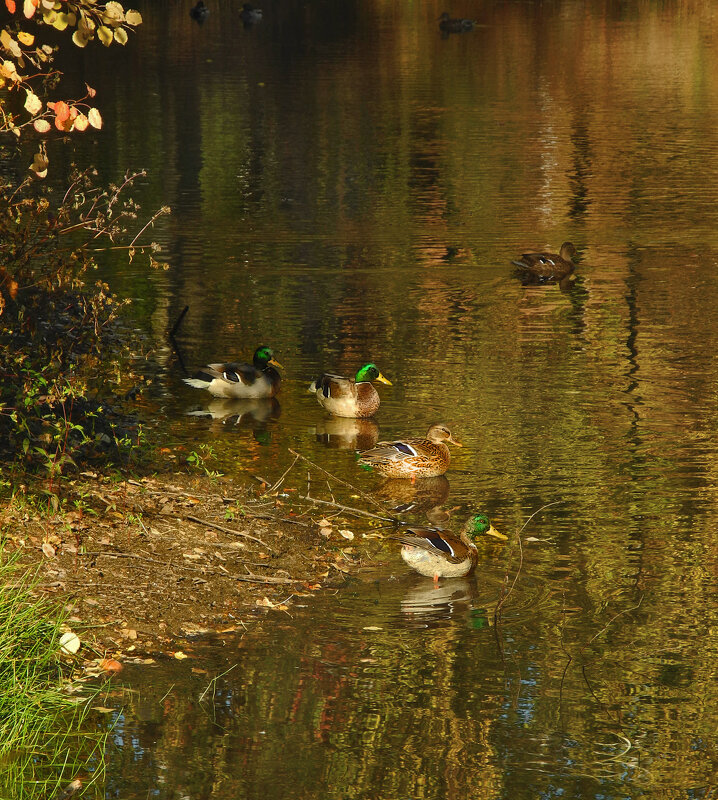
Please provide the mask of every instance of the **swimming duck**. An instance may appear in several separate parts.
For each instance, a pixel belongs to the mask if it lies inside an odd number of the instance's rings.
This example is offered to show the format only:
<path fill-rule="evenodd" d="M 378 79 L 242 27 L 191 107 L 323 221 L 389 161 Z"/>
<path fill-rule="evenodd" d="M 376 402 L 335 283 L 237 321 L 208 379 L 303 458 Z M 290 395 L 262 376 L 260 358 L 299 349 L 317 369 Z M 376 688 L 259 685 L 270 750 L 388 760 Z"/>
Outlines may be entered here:
<path fill-rule="evenodd" d="M 450 454 L 446 442 L 459 446 L 462 445 L 453 439 L 450 430 L 441 422 L 430 427 L 425 438 L 414 438 L 390 442 L 379 442 L 376 447 L 360 453 L 359 465 L 375 469 L 380 474 L 394 478 L 408 478 L 413 481 L 417 478 L 442 476 L 450 465 Z"/>
<path fill-rule="evenodd" d="M 263 14 L 262 9 L 256 8 L 250 4 L 245 2 L 242 6 L 242 10 L 240 12 L 240 17 L 245 27 L 249 27 L 254 24 L 260 22 Z"/>
<path fill-rule="evenodd" d="M 209 15 L 210 11 L 208 7 L 205 5 L 204 0 L 198 0 L 195 6 L 189 12 L 191 18 L 201 23 L 205 21 Z"/>
<path fill-rule="evenodd" d="M 281 383 L 281 377 L 274 367 L 282 367 L 274 358 L 273 350 L 266 346 L 260 346 L 254 353 L 252 365 L 244 363 L 221 363 L 209 364 L 190 378 L 185 378 L 184 382 L 195 388 L 207 389 L 214 397 L 237 398 L 273 397 L 278 393 Z"/>
<path fill-rule="evenodd" d="M 372 362 L 361 367 L 354 378 L 349 378 L 325 372 L 310 385 L 309 392 L 315 394 L 320 405 L 328 411 L 337 416 L 351 418 L 364 418 L 373 416 L 380 406 L 380 396 L 371 382 L 375 380 L 388 385 L 392 385 Z"/>
<path fill-rule="evenodd" d="M 512 263 L 524 273 L 540 282 L 553 281 L 560 281 L 569 276 L 575 270 L 575 264 L 573 260 L 577 254 L 575 247 L 571 242 L 567 241 L 561 245 L 559 254 L 544 252 L 531 252 L 522 254 L 520 260 L 512 260 Z"/>
<path fill-rule="evenodd" d="M 509 538 L 495 529 L 486 514 L 481 513 L 473 516 L 468 519 L 459 535 L 438 528 L 424 527 L 410 527 L 391 537 L 402 543 L 401 556 L 407 564 L 422 575 L 433 578 L 436 584 L 441 577 L 448 578 L 462 577 L 471 573 L 478 563 L 478 550 L 474 541 L 483 536 L 491 536 L 504 540 Z"/>
<path fill-rule="evenodd" d="M 441 15 L 439 19 L 439 27 L 442 32 L 447 33 L 456 33 L 472 31 L 476 23 L 475 20 L 459 18 L 451 18 L 449 13 L 445 11 Z"/>

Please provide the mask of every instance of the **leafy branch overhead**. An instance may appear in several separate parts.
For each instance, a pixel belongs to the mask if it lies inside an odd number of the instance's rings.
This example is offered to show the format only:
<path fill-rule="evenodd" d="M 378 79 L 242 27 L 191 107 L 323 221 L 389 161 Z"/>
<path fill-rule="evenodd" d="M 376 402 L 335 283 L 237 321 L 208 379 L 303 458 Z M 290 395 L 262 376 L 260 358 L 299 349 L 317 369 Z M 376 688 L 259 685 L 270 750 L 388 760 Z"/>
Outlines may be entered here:
<path fill-rule="evenodd" d="M 95 90 L 88 85 L 86 95 L 78 100 L 41 100 L 40 96 L 60 75 L 51 67 L 56 47 L 40 42 L 41 34 L 26 30 L 27 26 L 49 26 L 60 31 L 73 28 L 72 41 L 79 47 L 84 47 L 95 38 L 107 47 L 114 42 L 124 45 L 128 42 L 128 33 L 142 23 L 141 13 L 133 9 L 125 10 L 121 3 L 111 0 L 105 4 L 90 0 L 23 0 L 22 4 L 13 0 L 4 0 L 5 6 L 14 19 L 0 28 L 0 48 L 2 52 L 0 67 L 0 133 L 9 131 L 20 137 L 22 128 L 32 125 L 36 131 L 42 134 L 48 133 L 53 127 L 62 132 L 83 131 L 89 127 L 102 128 L 102 118 L 99 110 L 89 103 L 95 95 Z M 42 166 L 46 160 L 41 149 L 31 167 L 40 177 L 44 177 Z M 17 92 L 22 105 L 18 102 L 12 103 L 11 92 Z"/>

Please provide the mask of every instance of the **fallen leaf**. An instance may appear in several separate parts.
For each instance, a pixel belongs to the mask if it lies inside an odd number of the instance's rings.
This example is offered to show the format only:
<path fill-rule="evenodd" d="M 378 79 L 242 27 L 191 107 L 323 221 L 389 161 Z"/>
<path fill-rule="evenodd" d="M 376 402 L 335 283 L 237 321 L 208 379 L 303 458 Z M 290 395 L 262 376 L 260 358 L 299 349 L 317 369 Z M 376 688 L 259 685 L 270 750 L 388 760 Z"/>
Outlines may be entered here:
<path fill-rule="evenodd" d="M 123 669 L 123 665 L 118 661 L 114 659 L 109 658 L 105 658 L 99 661 L 99 665 L 101 669 L 107 672 L 118 672 Z"/>
<path fill-rule="evenodd" d="M 340 530 L 339 532 L 342 537 L 349 540 L 353 540 L 354 538 L 354 533 L 350 530 L 344 529 L 346 530 Z"/>
<path fill-rule="evenodd" d="M 66 631 L 60 638 L 59 643 L 61 651 L 66 654 L 76 654 L 80 648 L 81 644 L 79 637 L 73 631 Z"/>
<path fill-rule="evenodd" d="M 103 706 L 94 706 L 93 705 L 92 710 L 98 711 L 100 713 L 111 713 L 115 711 L 115 709 Z"/>
<path fill-rule="evenodd" d="M 46 541 L 42 543 L 41 549 L 44 555 L 48 558 L 53 558 L 56 554 L 56 549 L 48 542 Z"/>
<path fill-rule="evenodd" d="M 378 631 L 383 630 L 383 628 L 378 626 L 367 626 L 363 627 L 363 630 L 368 631 Z"/>
<path fill-rule="evenodd" d="M 188 658 L 188 656 L 181 651 L 176 651 L 173 655 L 174 658 L 178 660 L 183 660 Z"/>

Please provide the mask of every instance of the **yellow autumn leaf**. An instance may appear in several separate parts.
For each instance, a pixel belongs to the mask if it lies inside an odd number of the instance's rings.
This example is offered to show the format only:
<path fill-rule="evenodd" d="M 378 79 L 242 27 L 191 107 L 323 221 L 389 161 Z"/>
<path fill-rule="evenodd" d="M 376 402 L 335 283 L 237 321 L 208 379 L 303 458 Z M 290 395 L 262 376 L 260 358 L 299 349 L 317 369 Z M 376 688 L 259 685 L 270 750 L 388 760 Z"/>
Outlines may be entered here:
<path fill-rule="evenodd" d="M 0 45 L 15 58 L 21 58 L 22 52 L 19 46 L 7 30 L 3 29 L 0 33 Z"/>
<path fill-rule="evenodd" d="M 53 14 L 55 14 L 54 20 L 51 23 L 53 27 L 57 30 L 61 31 L 66 29 L 69 23 L 69 15 L 64 13 L 58 13 L 52 12 L 47 16 L 49 17 Z"/>
<path fill-rule="evenodd" d="M 189 657 L 186 654 L 181 651 L 176 651 L 173 655 L 174 658 L 178 660 L 183 660 Z"/>
<path fill-rule="evenodd" d="M 54 27 L 57 20 L 58 16 L 57 12 L 53 10 L 47 10 L 43 12 L 43 20 L 46 24 L 51 25 Z"/>
<path fill-rule="evenodd" d="M 103 25 L 98 28 L 97 33 L 98 37 L 104 46 L 109 47 L 113 40 L 113 35 L 112 30 L 108 27 Z"/>
<path fill-rule="evenodd" d="M 33 45 L 35 39 L 34 35 L 24 31 L 20 31 L 17 35 L 18 40 L 24 45 L 29 46 Z"/>
<path fill-rule="evenodd" d="M 88 113 L 87 117 L 90 125 L 97 129 L 101 129 L 103 123 L 101 115 L 97 108 L 91 108 Z"/>
<path fill-rule="evenodd" d="M 20 81 L 20 77 L 17 73 L 16 66 L 13 62 L 9 60 L 4 60 L 0 66 L 0 75 L 13 81 L 16 82 Z"/>
<path fill-rule="evenodd" d="M 79 131 L 84 131 L 87 129 L 89 122 L 87 117 L 80 112 L 74 121 L 74 128 Z"/>
<path fill-rule="evenodd" d="M 119 27 L 114 30 L 114 37 L 117 42 L 123 46 L 127 44 L 128 39 L 128 35 L 125 29 L 121 27 Z"/>
<path fill-rule="evenodd" d="M 33 127 L 40 133 L 47 133 L 52 127 L 48 121 L 44 119 L 38 119 L 33 122 Z"/>
<path fill-rule="evenodd" d="M 105 4 L 105 15 L 115 22 L 122 22 L 124 19 L 124 9 L 120 3 L 113 0 L 111 0 Z"/>
<path fill-rule="evenodd" d="M 130 25 L 135 26 L 142 24 L 142 17 L 139 11 L 133 10 L 131 9 L 126 12 L 125 17 L 126 23 Z"/>
<path fill-rule="evenodd" d="M 84 34 L 80 30 L 76 30 L 73 34 L 72 39 L 73 43 L 80 48 L 84 48 L 87 44 L 90 38 Z"/>
<path fill-rule="evenodd" d="M 34 15 L 37 9 L 37 0 L 33 1 L 34 0 L 24 0 L 23 11 L 25 18 L 30 19 Z"/>

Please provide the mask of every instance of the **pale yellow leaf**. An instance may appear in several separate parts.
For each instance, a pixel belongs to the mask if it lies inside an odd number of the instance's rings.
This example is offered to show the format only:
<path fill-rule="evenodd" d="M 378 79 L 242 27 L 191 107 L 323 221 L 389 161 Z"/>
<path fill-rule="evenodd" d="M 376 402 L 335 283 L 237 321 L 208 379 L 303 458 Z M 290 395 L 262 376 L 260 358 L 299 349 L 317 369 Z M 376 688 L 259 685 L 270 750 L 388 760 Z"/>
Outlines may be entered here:
<path fill-rule="evenodd" d="M 68 15 L 64 13 L 60 13 L 50 12 L 47 16 L 47 20 L 55 29 L 60 31 L 65 30 L 68 26 L 69 22 Z M 52 22 L 50 22 L 51 16 L 52 18 Z M 55 17 L 52 17 L 53 13 Z"/>
<path fill-rule="evenodd" d="M 93 706 L 92 709 L 100 713 L 106 714 L 108 713 L 112 713 L 115 709 L 107 707 L 101 706 Z"/>
<path fill-rule="evenodd" d="M 43 107 L 42 101 L 31 91 L 27 89 L 27 96 L 24 105 L 25 109 L 32 115 L 35 115 L 39 113 Z"/>
<path fill-rule="evenodd" d="M 129 25 L 136 26 L 142 24 L 142 17 L 139 11 L 134 10 L 130 9 L 125 14 L 125 20 Z"/>
<path fill-rule="evenodd" d="M 181 651 L 176 651 L 173 655 L 174 658 L 178 660 L 182 660 L 188 658 L 188 656 Z"/>
<path fill-rule="evenodd" d="M 52 126 L 47 120 L 43 119 L 38 119 L 34 121 L 33 126 L 39 133 L 46 133 L 50 130 Z"/>
<path fill-rule="evenodd" d="M 68 631 L 61 636 L 59 641 L 61 652 L 68 654 L 76 654 L 80 648 L 81 644 L 79 637 L 73 631 Z"/>
<path fill-rule="evenodd" d="M 33 45 L 35 39 L 34 35 L 24 31 L 20 31 L 17 35 L 18 40 L 24 45 L 29 46 Z"/>
<path fill-rule="evenodd" d="M 110 0 L 106 3 L 105 10 L 105 15 L 109 17 L 112 21 L 121 22 L 124 20 L 124 9 L 122 5 L 114 0 Z"/>
<path fill-rule="evenodd" d="M 84 131 L 87 129 L 89 122 L 87 118 L 83 113 L 79 113 L 74 122 L 74 128 L 79 131 Z"/>
<path fill-rule="evenodd" d="M 30 19 L 34 15 L 37 9 L 37 4 L 31 0 L 24 0 L 23 11 L 25 18 Z"/>
<path fill-rule="evenodd" d="M 103 123 L 101 115 L 97 108 L 91 108 L 87 116 L 90 125 L 97 129 L 101 129 Z"/>
<path fill-rule="evenodd" d="M 119 27 L 114 30 L 114 37 L 117 42 L 123 46 L 127 44 L 128 39 L 128 35 L 125 29 L 121 27 Z"/>

